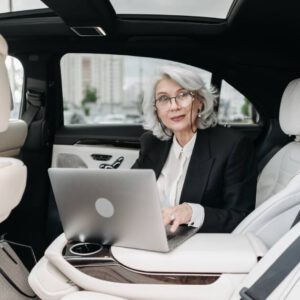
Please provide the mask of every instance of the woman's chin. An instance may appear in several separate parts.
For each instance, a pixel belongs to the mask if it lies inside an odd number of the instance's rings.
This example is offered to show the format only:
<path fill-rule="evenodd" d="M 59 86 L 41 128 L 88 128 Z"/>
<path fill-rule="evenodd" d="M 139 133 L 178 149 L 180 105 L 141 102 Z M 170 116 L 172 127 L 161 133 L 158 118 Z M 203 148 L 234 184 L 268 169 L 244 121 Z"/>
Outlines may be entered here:
<path fill-rule="evenodd" d="M 175 135 L 177 134 L 186 133 L 184 132 L 189 132 L 191 131 L 191 127 L 189 124 L 188 126 L 185 124 L 176 124 L 174 125 L 169 127 L 169 128 Z"/>

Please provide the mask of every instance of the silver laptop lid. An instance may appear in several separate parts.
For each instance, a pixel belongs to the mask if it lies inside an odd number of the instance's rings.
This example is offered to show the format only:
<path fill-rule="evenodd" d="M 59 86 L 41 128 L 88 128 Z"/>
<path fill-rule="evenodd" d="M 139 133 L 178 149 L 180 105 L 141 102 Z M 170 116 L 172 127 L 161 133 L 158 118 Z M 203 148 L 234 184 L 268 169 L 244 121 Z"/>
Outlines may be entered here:
<path fill-rule="evenodd" d="M 78 169 L 53 168 L 48 170 L 55 198 L 66 237 L 70 240 L 83 242 L 88 241 L 100 242 L 106 244 L 165 252 L 169 251 L 165 230 L 161 214 L 161 210 L 154 171 L 150 170 L 126 170 L 122 169 L 118 170 Z"/>

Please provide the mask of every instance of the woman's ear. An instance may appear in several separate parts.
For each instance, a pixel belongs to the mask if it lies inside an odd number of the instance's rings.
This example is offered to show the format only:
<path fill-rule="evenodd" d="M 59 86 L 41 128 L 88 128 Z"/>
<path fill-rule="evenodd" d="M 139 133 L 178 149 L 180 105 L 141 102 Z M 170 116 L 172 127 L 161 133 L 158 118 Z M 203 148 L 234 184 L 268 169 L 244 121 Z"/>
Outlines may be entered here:
<path fill-rule="evenodd" d="M 199 105 L 198 108 L 199 106 L 199 111 L 202 112 L 204 108 L 204 103 L 202 99 L 201 98 L 197 101 L 199 101 Z"/>
<path fill-rule="evenodd" d="M 204 109 L 204 102 L 201 100 L 199 100 L 198 112 L 197 116 L 198 114 L 198 117 L 201 117 L 201 114 Z"/>
<path fill-rule="evenodd" d="M 201 101 L 201 113 L 204 109 L 204 105 L 205 107 L 204 101 Z"/>

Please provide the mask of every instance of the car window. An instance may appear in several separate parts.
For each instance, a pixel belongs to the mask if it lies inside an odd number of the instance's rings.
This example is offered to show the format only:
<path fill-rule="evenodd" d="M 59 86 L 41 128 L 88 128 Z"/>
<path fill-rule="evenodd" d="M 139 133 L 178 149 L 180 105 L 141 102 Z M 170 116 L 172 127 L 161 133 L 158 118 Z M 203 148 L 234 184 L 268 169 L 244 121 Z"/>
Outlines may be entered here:
<path fill-rule="evenodd" d="M 218 112 L 218 123 L 221 124 L 252 125 L 258 123 L 258 114 L 253 106 L 247 98 L 236 89 L 224 80 L 222 80 L 220 91 L 220 96 Z"/>
<path fill-rule="evenodd" d="M 40 0 L 28 0 L 24 1 L 20 0 L 1 0 L 0 3 L 0 13 L 4 13 L 21 11 L 34 9 L 49 8 Z"/>
<path fill-rule="evenodd" d="M 24 80 L 24 71 L 23 67 L 21 63 L 17 58 L 10 56 L 8 56 L 5 62 L 7 67 L 9 78 L 11 90 L 12 100 L 13 103 L 10 118 L 15 119 L 19 119 L 20 115 L 20 111 L 22 95 L 22 92 Z"/>
<path fill-rule="evenodd" d="M 170 61 L 158 59 L 129 56 L 98 54 L 66 54 L 61 61 L 62 87 L 63 91 L 64 111 L 64 124 L 141 124 L 143 119 L 142 112 L 142 103 L 144 88 L 159 67 L 163 65 L 183 65 L 178 63 Z M 210 86 L 211 72 L 185 65 L 186 67 L 196 69 L 200 74 L 207 85 Z"/>

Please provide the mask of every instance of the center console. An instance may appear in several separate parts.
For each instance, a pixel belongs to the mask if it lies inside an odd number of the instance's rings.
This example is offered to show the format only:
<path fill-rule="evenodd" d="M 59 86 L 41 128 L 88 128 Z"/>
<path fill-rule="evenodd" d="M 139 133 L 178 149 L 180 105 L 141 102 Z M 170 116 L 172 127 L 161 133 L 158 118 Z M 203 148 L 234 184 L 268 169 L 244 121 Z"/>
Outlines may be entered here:
<path fill-rule="evenodd" d="M 151 300 L 158 299 L 195 299 L 195 295 L 200 294 L 202 299 L 228 299 L 237 285 L 265 253 L 267 249 L 259 239 L 250 234 L 243 235 L 225 234 L 197 234 L 169 253 L 162 253 L 118 247 L 103 246 L 92 243 L 71 243 L 67 242 L 64 235 L 59 236 L 50 246 L 45 253 L 45 259 L 76 286 L 84 290 L 98 292 L 131 299 L 147 299 Z M 53 269 L 48 276 L 54 276 Z M 37 277 L 38 267 L 37 265 L 35 272 Z M 44 282 L 44 293 L 47 288 Z"/>

